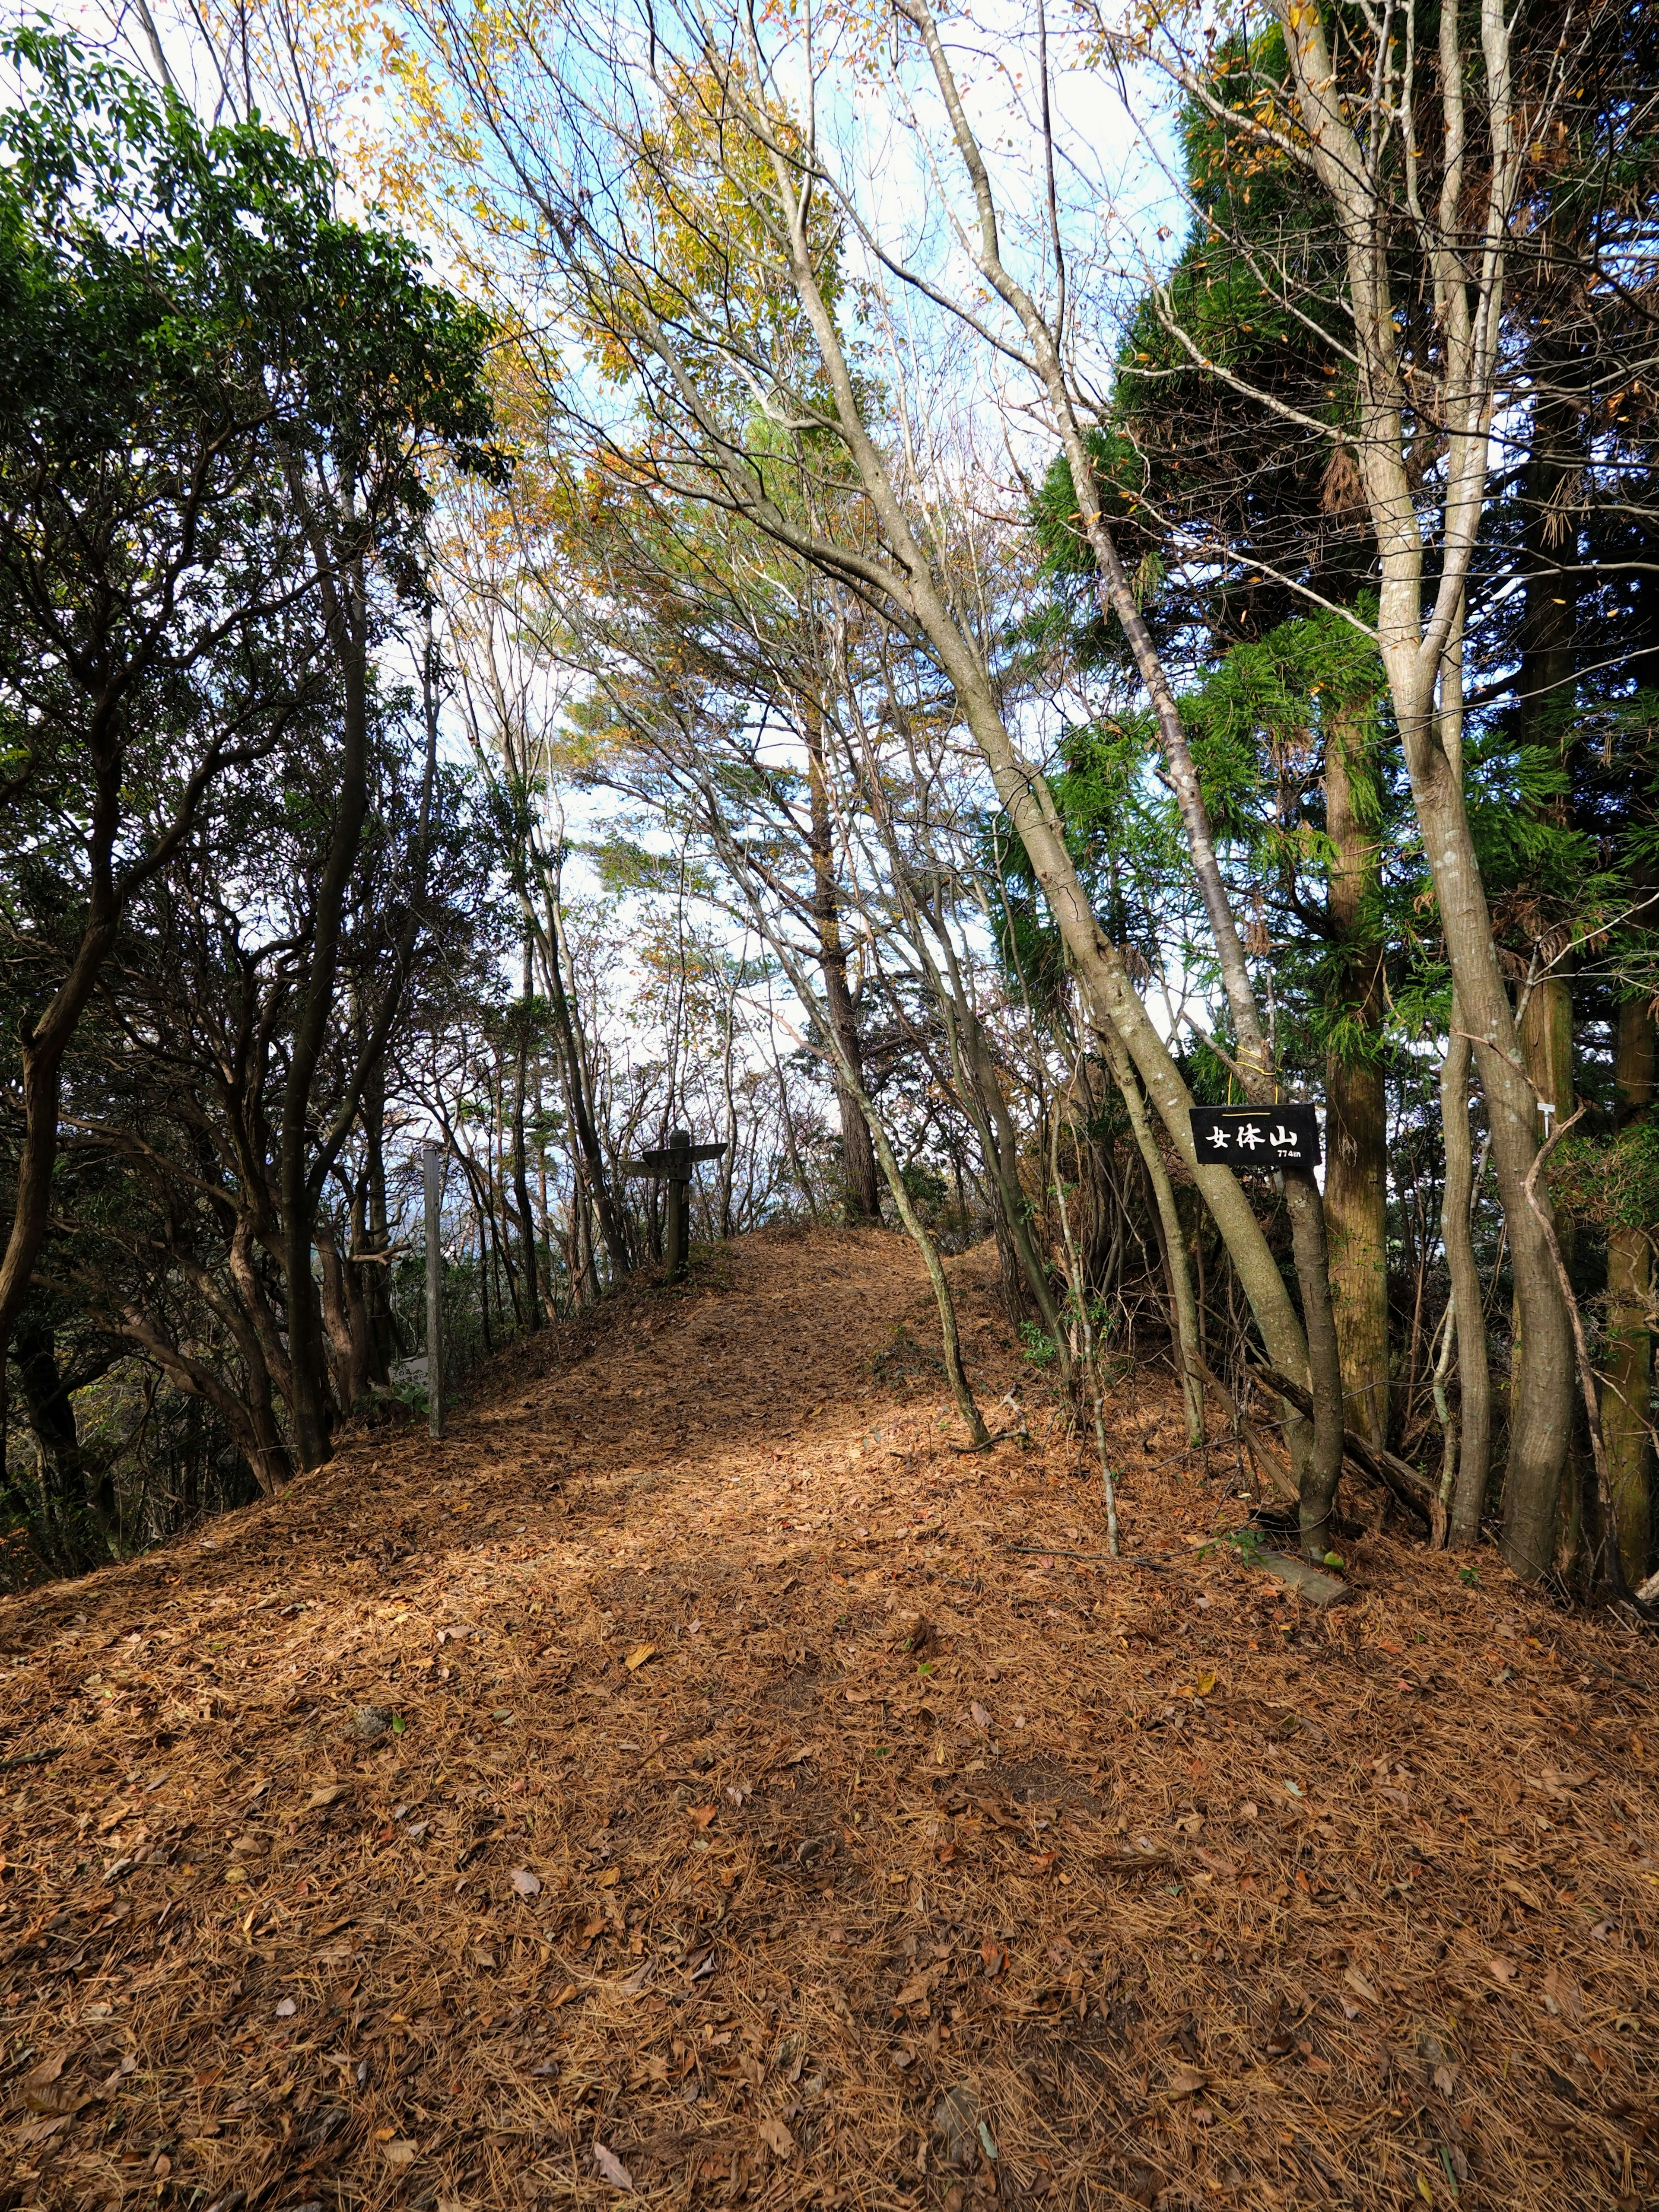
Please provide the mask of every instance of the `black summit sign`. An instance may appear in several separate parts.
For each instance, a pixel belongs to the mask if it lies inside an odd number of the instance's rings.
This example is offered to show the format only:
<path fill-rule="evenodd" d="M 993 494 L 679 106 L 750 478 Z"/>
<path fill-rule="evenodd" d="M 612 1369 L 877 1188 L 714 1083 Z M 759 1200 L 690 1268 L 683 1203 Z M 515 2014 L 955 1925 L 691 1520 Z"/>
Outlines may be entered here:
<path fill-rule="evenodd" d="M 1199 1165 L 1225 1165 L 1237 1171 L 1253 1170 L 1267 1172 L 1286 1167 L 1313 1167 L 1320 1160 L 1320 1140 L 1316 1109 L 1309 1104 L 1287 1104 L 1269 1109 L 1195 1106 L 1191 1109 L 1191 1125 L 1196 1161 Z"/>

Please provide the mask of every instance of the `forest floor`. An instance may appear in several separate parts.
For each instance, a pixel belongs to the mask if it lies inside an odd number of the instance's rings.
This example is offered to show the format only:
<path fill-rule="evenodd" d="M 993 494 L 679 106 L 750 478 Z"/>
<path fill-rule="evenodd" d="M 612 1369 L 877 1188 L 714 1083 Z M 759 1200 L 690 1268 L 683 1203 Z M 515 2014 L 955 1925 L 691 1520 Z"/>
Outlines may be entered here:
<path fill-rule="evenodd" d="M 563 2206 L 1012 2207 L 1638 2207 L 1656 2203 L 1654 1770 L 1659 1723 L 1649 1649 L 1616 1623 L 1557 1611 L 1503 1573 L 1374 1534 L 1346 1549 L 1353 1603 L 1316 1614 L 1213 1534 L 1241 1521 L 1229 1451 L 1197 1473 L 1165 1378 L 1125 1381 L 1110 1402 L 1128 1560 L 1107 1563 L 1092 1454 L 1052 1423 L 1027 1370 L 1031 1440 L 963 1455 L 938 1366 L 927 1282 L 912 1247 L 876 1232 L 770 1233 L 700 1255 L 690 1288 L 637 1288 L 487 1367 L 443 1443 L 386 1431 L 348 1442 L 330 1467 L 160 1553 L 3 1604 L 4 2204 L 272 2212 Z M 954 1261 L 975 1378 L 988 1412 L 1019 1376 L 986 1253 Z"/>

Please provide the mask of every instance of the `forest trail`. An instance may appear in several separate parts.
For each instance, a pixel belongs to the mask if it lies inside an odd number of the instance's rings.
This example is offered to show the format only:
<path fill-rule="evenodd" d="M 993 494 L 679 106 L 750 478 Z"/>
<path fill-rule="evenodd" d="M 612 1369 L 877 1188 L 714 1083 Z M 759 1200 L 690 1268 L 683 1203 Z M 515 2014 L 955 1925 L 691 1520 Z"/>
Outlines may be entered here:
<path fill-rule="evenodd" d="M 1223 1485 L 1187 1473 L 1173 1390 L 1143 1376 L 1111 1401 L 1129 1564 L 1013 1549 L 1104 1550 L 1091 1456 L 1032 1412 L 1030 1443 L 964 1456 L 942 1389 L 925 1277 L 909 1245 L 874 1232 L 769 1233 L 702 1254 L 689 1289 L 636 1288 L 487 1367 L 444 1443 L 384 1432 L 349 1442 L 329 1468 L 156 1554 L 4 1602 L 6 2204 L 287 2212 L 616 2204 L 629 2191 L 662 2206 L 1292 2206 L 1635 2207 L 1655 2201 L 1652 1754 L 1659 1728 L 1645 1650 L 1615 1626 L 1553 1613 L 1481 1553 L 1473 1586 L 1454 1560 L 1371 1535 L 1348 1552 L 1357 1602 L 1315 1617 L 1209 1534 L 1243 1517 Z M 954 1262 L 975 1381 L 988 1414 L 1020 1373 L 983 1251 Z"/>

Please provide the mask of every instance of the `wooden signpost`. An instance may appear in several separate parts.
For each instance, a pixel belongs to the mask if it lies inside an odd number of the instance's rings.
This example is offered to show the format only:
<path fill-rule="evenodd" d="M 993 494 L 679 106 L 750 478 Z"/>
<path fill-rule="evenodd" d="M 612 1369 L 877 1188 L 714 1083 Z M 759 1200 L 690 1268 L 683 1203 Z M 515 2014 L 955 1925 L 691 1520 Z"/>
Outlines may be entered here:
<path fill-rule="evenodd" d="M 665 1252 L 667 1263 L 665 1279 L 669 1283 L 684 1280 L 689 1267 L 689 1188 L 693 1167 L 696 1163 L 720 1158 L 726 1149 L 725 1143 L 692 1146 L 689 1131 L 672 1130 L 667 1147 L 645 1153 L 640 1159 L 624 1163 L 624 1172 L 630 1176 L 647 1176 L 666 1183 Z"/>

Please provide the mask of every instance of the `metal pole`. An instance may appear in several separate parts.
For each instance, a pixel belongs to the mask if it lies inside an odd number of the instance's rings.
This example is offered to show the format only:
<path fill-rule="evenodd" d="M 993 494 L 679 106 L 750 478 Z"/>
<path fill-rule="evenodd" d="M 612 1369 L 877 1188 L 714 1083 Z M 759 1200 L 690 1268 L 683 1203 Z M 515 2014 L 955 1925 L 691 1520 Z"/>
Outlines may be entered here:
<path fill-rule="evenodd" d="M 430 1139 L 425 1144 L 423 1157 L 427 1312 L 427 1369 L 429 1437 L 441 1439 L 443 1431 L 441 1252 L 441 1148 Z"/>

